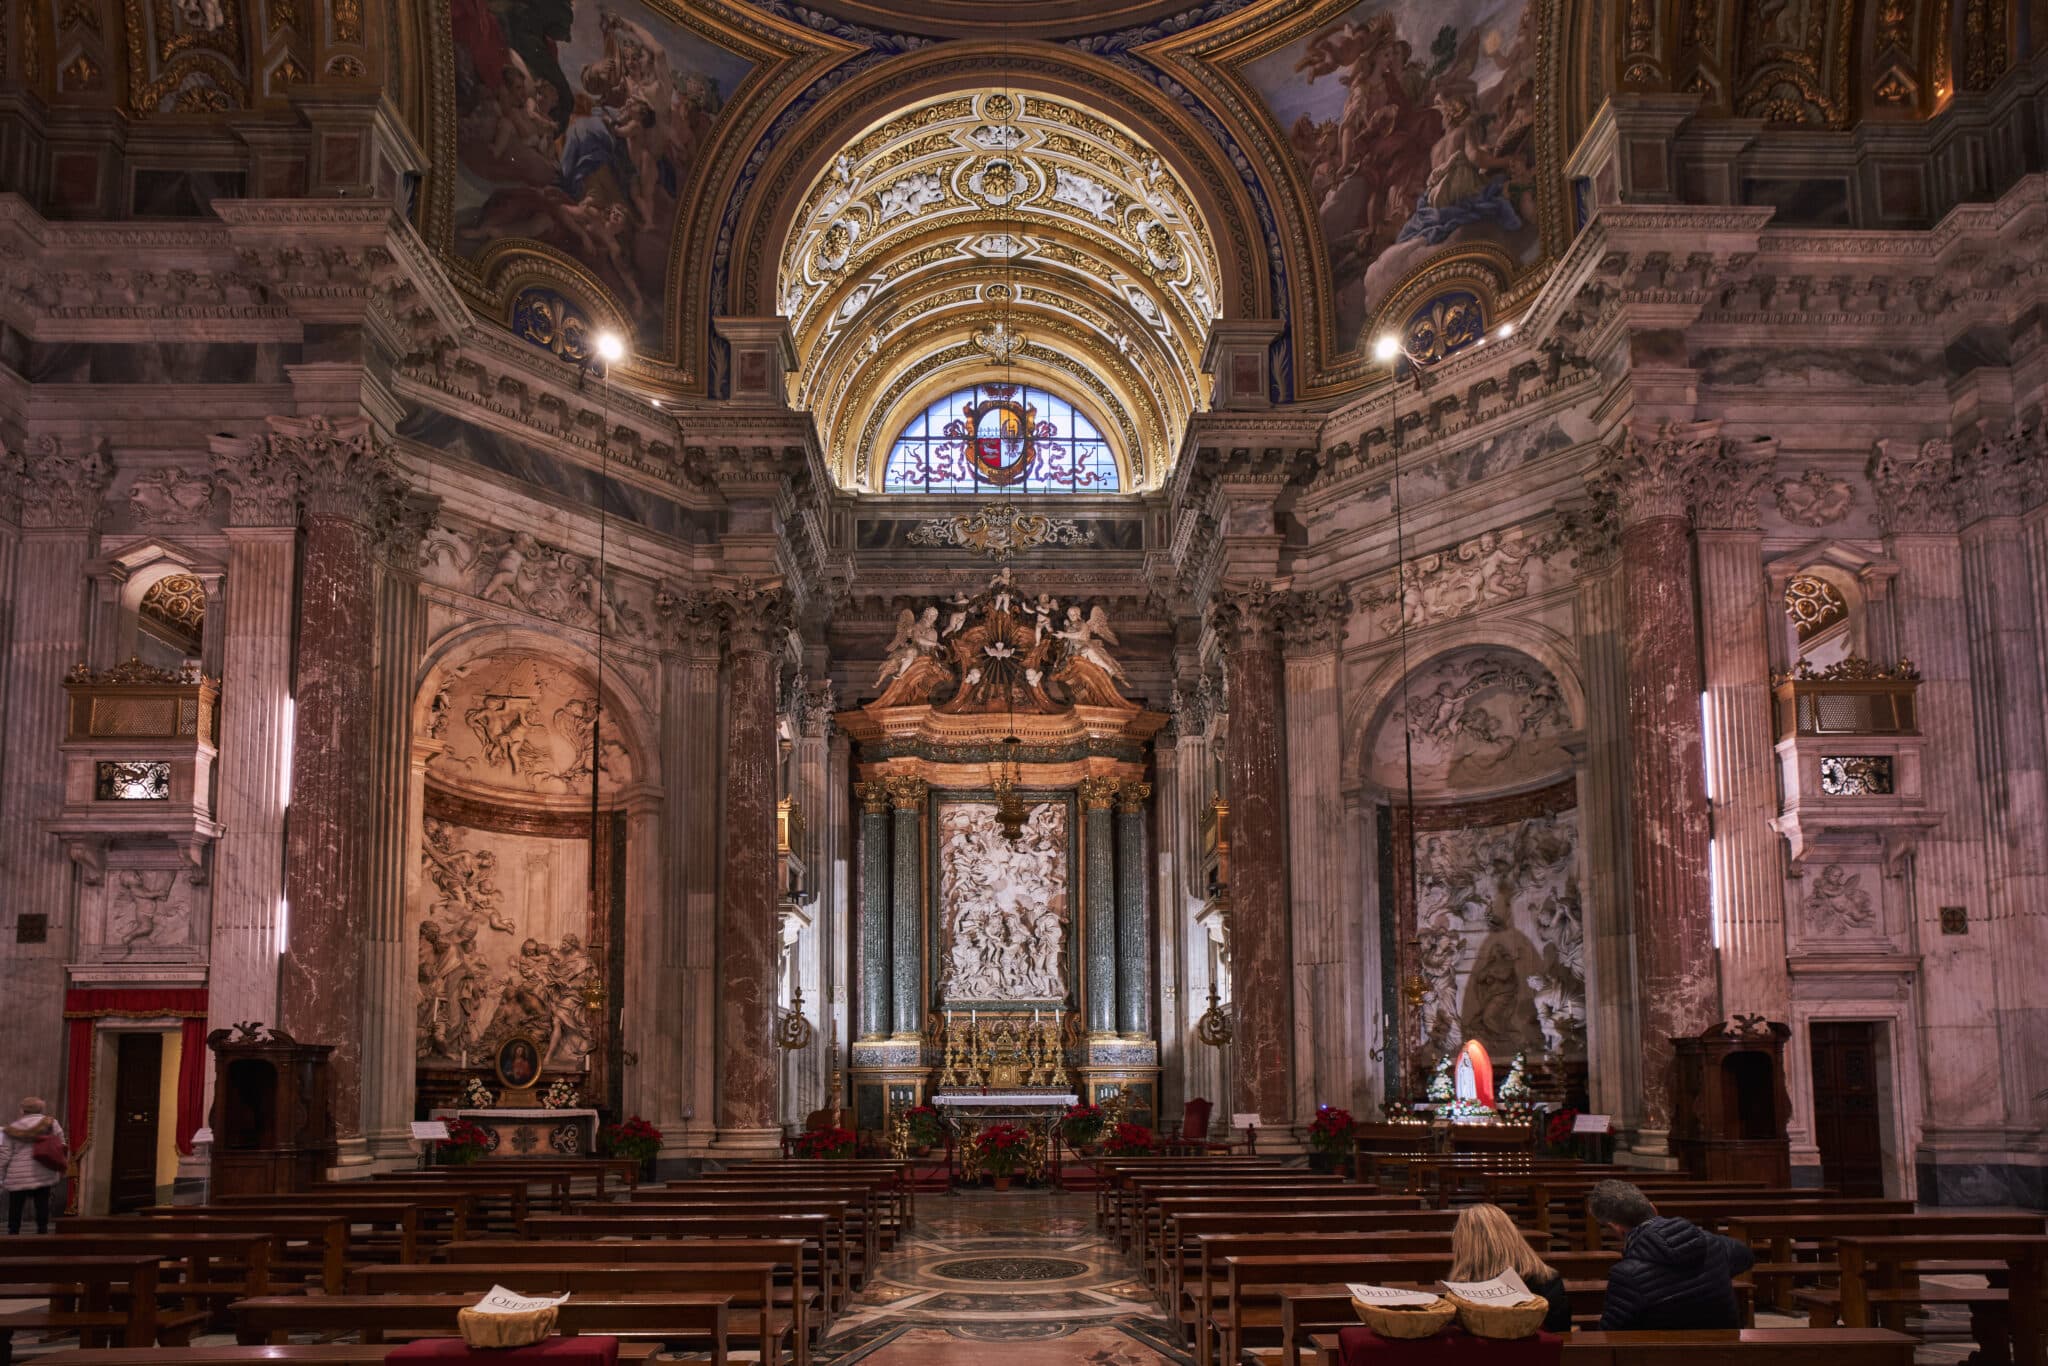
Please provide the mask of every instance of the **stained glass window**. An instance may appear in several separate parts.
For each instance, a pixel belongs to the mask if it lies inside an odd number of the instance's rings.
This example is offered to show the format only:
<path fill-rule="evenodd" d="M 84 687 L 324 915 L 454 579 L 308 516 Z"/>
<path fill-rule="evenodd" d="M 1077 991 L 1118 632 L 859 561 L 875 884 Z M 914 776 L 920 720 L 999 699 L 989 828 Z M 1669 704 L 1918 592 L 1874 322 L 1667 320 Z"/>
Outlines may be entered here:
<path fill-rule="evenodd" d="M 1114 454 L 1095 424 L 1065 399 L 1029 386 L 986 382 L 959 390 L 937 401 L 907 424 L 888 453 L 883 486 L 887 492 L 984 494 L 1116 492 L 1122 487 Z"/>

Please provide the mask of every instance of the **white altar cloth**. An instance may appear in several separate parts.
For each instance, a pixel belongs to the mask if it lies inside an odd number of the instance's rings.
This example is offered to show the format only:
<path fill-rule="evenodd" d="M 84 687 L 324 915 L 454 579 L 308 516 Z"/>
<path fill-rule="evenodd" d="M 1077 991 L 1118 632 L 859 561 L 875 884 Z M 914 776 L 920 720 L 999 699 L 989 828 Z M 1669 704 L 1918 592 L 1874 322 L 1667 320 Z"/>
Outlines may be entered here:
<path fill-rule="evenodd" d="M 1074 1094 L 1030 1093 L 1009 1092 L 985 1094 L 962 1093 L 935 1095 L 930 1102 L 936 1107 L 987 1108 L 1015 1107 L 1020 1108 L 1042 1108 L 1054 1105 L 1069 1107 L 1077 1103 L 1079 1097 Z"/>

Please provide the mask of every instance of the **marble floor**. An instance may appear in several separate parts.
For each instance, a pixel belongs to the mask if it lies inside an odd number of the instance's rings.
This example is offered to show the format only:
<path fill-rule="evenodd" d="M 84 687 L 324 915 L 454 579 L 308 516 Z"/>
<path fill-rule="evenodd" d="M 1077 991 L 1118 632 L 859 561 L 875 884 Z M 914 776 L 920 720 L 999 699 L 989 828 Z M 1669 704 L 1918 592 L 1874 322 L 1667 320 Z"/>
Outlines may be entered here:
<path fill-rule="evenodd" d="M 1156 1366 L 1193 1360 L 1171 1341 L 1162 1312 L 1124 1259 L 1095 1233 L 1093 1196 L 1020 1189 L 1005 1193 L 919 1194 L 916 1227 L 879 1266 L 869 1285 L 819 1348 L 817 1366 L 948 1366 L 990 1362 L 999 1351 L 1005 1366 Z"/>

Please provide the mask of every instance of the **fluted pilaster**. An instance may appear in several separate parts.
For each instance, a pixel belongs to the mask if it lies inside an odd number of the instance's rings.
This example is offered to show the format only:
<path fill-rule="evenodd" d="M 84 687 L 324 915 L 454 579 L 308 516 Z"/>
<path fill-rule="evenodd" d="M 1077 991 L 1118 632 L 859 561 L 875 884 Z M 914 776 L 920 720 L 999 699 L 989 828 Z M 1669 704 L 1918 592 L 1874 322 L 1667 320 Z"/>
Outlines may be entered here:
<path fill-rule="evenodd" d="M 1283 679 L 1287 744 L 1288 866 L 1291 891 L 1296 1122 L 1308 1123 L 1320 1102 L 1347 1108 L 1357 1104 L 1358 1065 L 1355 1051 L 1364 1021 L 1356 992 L 1359 963 L 1355 944 L 1359 917 L 1345 914 L 1345 859 L 1354 851 L 1345 838 L 1341 766 L 1342 748 L 1338 660 L 1347 606 L 1341 595 L 1293 595 L 1282 617 L 1284 652 Z"/>

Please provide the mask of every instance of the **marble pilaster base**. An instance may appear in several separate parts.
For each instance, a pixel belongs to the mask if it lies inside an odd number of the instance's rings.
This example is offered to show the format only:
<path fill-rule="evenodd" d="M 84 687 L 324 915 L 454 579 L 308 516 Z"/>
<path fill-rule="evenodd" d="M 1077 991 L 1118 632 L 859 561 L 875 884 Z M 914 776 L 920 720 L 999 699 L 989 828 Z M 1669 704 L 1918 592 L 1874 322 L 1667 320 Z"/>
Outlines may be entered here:
<path fill-rule="evenodd" d="M 712 1152 L 719 1157 L 774 1158 L 780 1156 L 782 1132 L 779 1128 L 720 1128 L 712 1141 Z"/>

